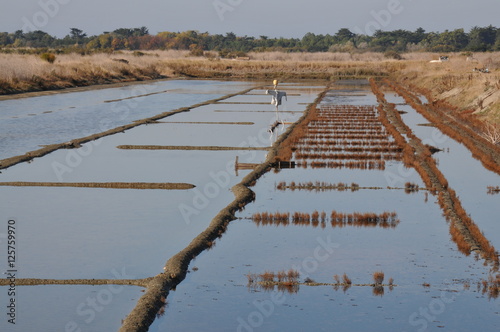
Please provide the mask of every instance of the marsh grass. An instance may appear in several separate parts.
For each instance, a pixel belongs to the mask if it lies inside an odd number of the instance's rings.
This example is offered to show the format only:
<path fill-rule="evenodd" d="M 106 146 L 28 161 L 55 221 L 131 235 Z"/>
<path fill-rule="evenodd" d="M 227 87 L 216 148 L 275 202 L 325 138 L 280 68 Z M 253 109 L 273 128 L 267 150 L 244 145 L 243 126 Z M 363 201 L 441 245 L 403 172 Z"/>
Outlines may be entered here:
<path fill-rule="evenodd" d="M 172 71 L 165 61 L 165 57 L 174 62 L 179 54 L 174 52 L 160 52 L 162 56 L 144 56 L 140 57 L 134 56 L 132 51 L 118 55 L 101 53 L 92 55 L 66 54 L 57 55 L 52 64 L 42 59 L 37 55 L 0 54 L 0 93 L 7 93 L 58 89 L 79 86 L 127 81 L 155 79 L 172 75 Z M 118 57 L 129 63 L 114 61 Z"/>

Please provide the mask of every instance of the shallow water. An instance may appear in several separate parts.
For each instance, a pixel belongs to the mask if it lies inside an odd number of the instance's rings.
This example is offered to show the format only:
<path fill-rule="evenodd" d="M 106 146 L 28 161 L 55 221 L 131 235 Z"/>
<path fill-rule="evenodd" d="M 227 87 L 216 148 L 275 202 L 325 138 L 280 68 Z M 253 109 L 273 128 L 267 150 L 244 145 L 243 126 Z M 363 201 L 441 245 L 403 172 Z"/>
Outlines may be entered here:
<path fill-rule="evenodd" d="M 2 171 L 0 181 L 69 182 L 184 182 L 194 184 L 196 188 L 189 190 L 154 190 L 24 187 L 0 187 L 0 194 L 4 199 L 0 202 L 1 220 L 16 219 L 18 234 L 19 270 L 17 278 L 45 278 L 68 279 L 95 278 L 120 278 L 120 273 L 132 278 L 150 277 L 162 272 L 162 267 L 170 257 L 188 245 L 193 238 L 206 228 L 213 217 L 235 197 L 230 190 L 249 170 L 235 171 L 234 164 L 237 155 L 241 162 L 260 163 L 265 159 L 266 151 L 212 151 L 122 150 L 115 147 L 126 144 L 175 145 L 271 146 L 276 136 L 266 132 L 277 116 L 285 121 L 295 121 L 305 109 L 304 105 L 313 101 L 317 93 L 302 92 L 281 107 L 298 113 L 276 113 L 273 105 L 235 104 L 214 104 L 192 109 L 187 112 L 168 117 L 164 121 L 187 122 L 253 122 L 253 125 L 234 125 L 179 123 L 174 124 L 164 123 L 145 125 L 88 143 L 77 149 L 57 151 L 28 163 L 19 164 Z M 33 304 L 19 310 L 20 331 L 28 331 L 41 320 L 51 321 L 43 326 L 44 330 L 59 330 L 72 319 L 84 331 L 109 331 L 118 329 L 121 321 L 133 307 L 141 294 L 138 287 L 127 287 L 108 304 L 106 286 L 33 286 Z M 222 82 L 210 85 L 205 81 L 180 81 L 179 97 L 172 92 L 173 97 L 185 102 L 173 107 L 164 94 L 142 97 L 149 116 L 182 106 L 190 106 L 194 101 L 187 96 L 198 94 L 201 101 L 243 90 L 257 83 L 235 82 Z M 99 294 L 106 310 L 95 314 L 96 318 L 87 324 L 85 309 L 78 311 L 79 304 Z M 56 302 L 50 314 L 34 305 L 45 301 Z M 250 95 L 243 98 L 269 101 L 269 96 Z M 100 100 L 119 96 L 119 92 L 101 92 L 105 94 Z M 78 95 L 66 94 L 67 98 L 86 104 Z M 5 320 L 0 320 L 0 329 L 11 328 Z M 5 259 L 0 258 L 0 270 L 6 270 Z M 5 231 L 3 222 L 0 231 L 0 240 L 4 239 Z M 21 307 L 26 299 L 20 295 L 17 299 Z M 236 112 L 223 113 L 216 110 L 231 110 Z M 27 288 L 17 286 L 22 293 Z M 147 115 L 141 112 L 138 117 L 142 118 Z M 263 90 L 253 90 L 256 95 Z M 246 110 L 260 112 L 238 112 Z M 278 132 L 285 129 L 280 126 Z"/>
<path fill-rule="evenodd" d="M 143 294 L 138 287 L 129 287 L 112 285 L 104 286 L 40 286 L 18 287 L 17 299 L 18 303 L 16 324 L 8 326 L 1 322 L 2 331 L 116 331 L 120 328 L 122 319 L 133 309 L 139 297 Z M 118 275 L 123 271 L 116 271 Z"/>
<path fill-rule="evenodd" d="M 388 161 L 385 170 L 317 169 L 285 169 L 265 174 L 255 185 L 256 201 L 245 208 L 214 247 L 192 262 L 188 276 L 169 296 L 166 312 L 152 324 L 150 331 L 184 330 L 223 331 L 281 330 L 400 331 L 437 330 L 468 331 L 475 329 L 494 332 L 500 328 L 498 301 L 477 290 L 476 283 L 487 278 L 488 268 L 471 256 L 467 257 L 458 252 L 448 233 L 448 227 L 434 196 L 422 191 L 407 195 L 402 188 L 407 181 L 424 186 L 417 173 L 407 169 L 398 161 Z M 145 278 L 160 273 L 165 262 L 205 229 L 213 217 L 234 198 L 229 189 L 250 171 L 233 169 L 236 156 L 244 163 L 261 163 L 267 151 L 121 150 L 118 145 L 165 145 L 267 147 L 277 136 L 268 134 L 268 127 L 278 119 L 287 122 L 295 122 L 320 90 L 318 85 L 283 84 L 292 94 L 276 115 L 273 105 L 262 104 L 270 100 L 261 88 L 216 104 L 201 107 L 163 119 L 161 123 L 145 125 L 88 143 L 77 149 L 56 151 L 46 156 L 2 170 L 0 181 L 93 182 L 184 182 L 196 185 L 195 189 L 179 191 L 25 187 L 0 187 L 0 220 L 16 219 L 18 232 L 19 278 Z M 140 287 L 104 286 L 40 286 L 18 287 L 18 326 L 13 330 L 4 319 L 0 320 L 0 330 L 24 331 L 36 329 L 57 331 L 75 325 L 83 331 L 116 331 L 142 294 Z M 433 128 L 416 125 L 426 121 L 409 111 L 402 117 L 420 138 L 436 140 L 434 145 L 447 150 L 437 154 L 440 169 L 461 198 L 464 206 L 492 243 L 498 245 L 498 226 L 494 218 L 498 212 L 495 195 L 486 195 L 486 185 L 498 185 L 498 177 L 485 170 L 458 144 L 435 133 Z M 391 228 L 317 226 L 259 226 L 249 219 L 254 212 L 314 212 L 396 212 L 401 223 Z M 296 294 L 270 292 L 248 287 L 246 274 L 292 269 L 299 269 L 301 282 L 307 277 L 319 282 L 333 283 L 333 275 L 346 273 L 356 283 L 372 283 L 372 272 L 384 271 L 386 280 L 394 278 L 395 288 L 385 287 L 383 296 L 374 296 L 372 286 L 354 286 L 344 291 L 330 286 L 301 286 Z M 375 98 L 366 88 L 354 84 L 337 86 L 327 94 L 322 104 L 375 105 Z M 345 183 L 378 188 L 353 191 L 280 191 L 275 188 L 280 181 Z M 181 81 L 178 90 L 168 90 L 179 100 L 190 92 L 212 98 L 212 90 L 205 82 Z M 139 98 L 152 115 L 163 112 L 167 103 L 165 93 Z M 250 83 L 222 82 L 215 94 L 222 95 L 246 89 Z M 254 122 L 250 125 L 224 125 L 217 122 Z M 112 96 L 101 97 L 100 101 L 120 97 L 119 93 L 109 92 Z M 89 308 L 89 299 L 97 301 L 99 310 Z M 0 270 L 6 271 L 5 258 L 0 258 Z M 86 105 L 87 101 L 74 96 L 78 104 Z M 0 232 L 0 242 L 5 238 L 5 227 Z M 285 129 L 280 125 L 277 135 Z"/>
<path fill-rule="evenodd" d="M 149 84 L 135 85 L 91 91 L 68 93 L 21 99 L 0 101 L 0 159 L 16 156 L 39 148 L 44 145 L 60 143 L 101 132 L 127 124 L 165 112 L 192 105 L 246 89 L 256 85 L 256 83 L 213 81 L 168 80 Z M 154 94 L 147 96 L 141 95 Z"/>
<path fill-rule="evenodd" d="M 408 113 L 401 115 L 404 121 L 423 142 L 443 150 L 433 155 L 440 169 L 448 181 L 451 188 L 457 192 L 465 209 L 495 247 L 500 249 L 500 223 L 498 219 L 500 208 L 497 204 L 500 198 L 498 194 L 494 195 L 488 194 L 487 187 L 500 185 L 500 177 L 495 173 L 484 168 L 480 161 L 472 157 L 471 152 L 463 145 L 457 142 L 441 132 L 438 128 L 421 125 L 428 123 L 426 119 L 409 106 L 405 105 L 402 98 L 396 98 L 389 94 L 385 96 L 389 102 L 404 104 L 397 106 L 397 109 Z"/>
<path fill-rule="evenodd" d="M 491 299 L 476 287 L 477 283 L 487 278 L 489 269 L 471 256 L 467 257 L 460 253 L 450 238 L 447 222 L 444 218 L 435 197 L 423 191 L 407 194 L 401 189 L 388 189 L 387 187 L 403 187 L 405 182 L 411 182 L 423 187 L 423 183 L 416 172 L 407 169 L 398 161 L 388 162 L 385 170 L 313 169 L 290 169 L 264 175 L 253 188 L 258 198 L 238 215 L 241 219 L 231 223 L 227 232 L 210 251 L 204 253 L 191 264 L 192 271 L 170 296 L 166 315 L 155 321 L 150 331 L 184 330 L 226 331 L 282 331 L 332 331 L 415 331 L 434 330 L 467 331 L 478 328 L 485 331 L 497 331 L 500 327 L 498 300 Z M 395 228 L 333 227 L 327 222 L 324 227 L 296 225 L 282 226 L 259 226 L 249 219 L 256 212 L 311 212 L 315 210 L 329 212 L 372 212 L 395 211 L 401 221 Z M 310 278 L 318 282 L 334 283 L 333 276 L 345 273 L 356 283 L 372 283 L 372 273 L 379 270 L 385 272 L 385 281 L 392 277 L 396 286 L 392 291 L 385 287 L 383 296 L 374 296 L 372 287 L 353 286 L 344 292 L 331 286 L 301 286 L 296 294 L 251 288 L 247 287 L 247 274 L 258 274 L 267 271 L 276 272 L 292 268 L 301 272 L 300 281 Z M 482 182 L 496 180 L 483 170 L 476 172 L 454 172 L 452 165 L 458 162 L 471 163 L 471 157 L 446 140 L 448 162 L 443 162 L 441 155 L 439 167 L 459 194 L 480 176 Z M 383 189 L 362 189 L 358 191 L 326 191 L 317 193 L 303 190 L 283 191 L 275 189 L 277 182 L 292 182 L 324 181 L 330 183 L 357 183 L 362 187 L 382 187 Z M 322 104 L 334 103 L 358 105 L 375 104 L 374 96 L 359 86 L 348 86 L 328 93 Z M 498 234 L 493 221 L 487 217 L 498 213 L 496 205 L 491 199 L 476 208 L 469 198 L 462 202 L 482 229 L 489 229 L 485 236 L 494 243 L 498 243 Z M 432 137 L 428 132 L 414 130 L 421 138 Z M 485 197 L 483 185 L 477 185 L 484 192 L 475 202 Z M 412 122 L 412 118 L 405 116 L 404 121 Z"/>

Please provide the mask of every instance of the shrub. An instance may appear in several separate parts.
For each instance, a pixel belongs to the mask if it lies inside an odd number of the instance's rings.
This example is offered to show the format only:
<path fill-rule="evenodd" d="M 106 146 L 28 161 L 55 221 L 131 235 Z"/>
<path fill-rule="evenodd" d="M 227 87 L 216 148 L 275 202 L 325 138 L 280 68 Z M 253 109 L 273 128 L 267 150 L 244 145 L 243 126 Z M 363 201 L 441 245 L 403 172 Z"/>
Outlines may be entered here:
<path fill-rule="evenodd" d="M 41 59 L 46 61 L 52 64 L 53 63 L 55 62 L 56 58 L 56 56 L 52 53 L 42 53 L 40 56 Z"/>
<path fill-rule="evenodd" d="M 400 53 L 397 52 L 392 50 L 393 51 L 388 51 L 384 53 L 384 57 L 386 58 L 398 60 L 402 60 L 403 58 Z"/>

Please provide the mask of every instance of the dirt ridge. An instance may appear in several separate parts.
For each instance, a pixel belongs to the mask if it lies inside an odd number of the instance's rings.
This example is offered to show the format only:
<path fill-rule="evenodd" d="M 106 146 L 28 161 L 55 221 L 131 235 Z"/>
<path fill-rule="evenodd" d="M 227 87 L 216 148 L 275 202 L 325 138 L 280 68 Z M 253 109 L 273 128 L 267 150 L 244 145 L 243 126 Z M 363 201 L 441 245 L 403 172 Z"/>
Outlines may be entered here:
<path fill-rule="evenodd" d="M 152 189 L 175 190 L 185 190 L 195 188 L 195 185 L 186 183 L 154 183 L 136 182 L 132 183 L 118 182 L 104 182 L 100 183 L 88 182 L 77 182 L 79 183 L 71 182 L 0 182 L 0 186 L 36 187 L 68 187 L 91 188 L 120 189 Z"/>
<path fill-rule="evenodd" d="M 220 146 L 171 146 L 149 145 L 121 145 L 117 146 L 118 149 L 139 150 L 190 150 L 213 151 L 230 151 L 239 150 L 243 151 L 252 150 L 265 151 L 270 149 L 267 147 L 242 147 Z"/>

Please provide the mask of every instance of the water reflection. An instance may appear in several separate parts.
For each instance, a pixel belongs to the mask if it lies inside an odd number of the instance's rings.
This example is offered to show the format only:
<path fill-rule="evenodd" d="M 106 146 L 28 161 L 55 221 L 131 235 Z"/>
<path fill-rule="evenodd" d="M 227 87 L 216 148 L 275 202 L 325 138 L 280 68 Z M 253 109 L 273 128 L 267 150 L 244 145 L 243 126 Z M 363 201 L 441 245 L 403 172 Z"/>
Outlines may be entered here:
<path fill-rule="evenodd" d="M 382 275 L 382 279 L 378 279 L 375 283 L 357 284 L 353 283 L 351 279 L 344 273 L 341 280 L 338 275 L 332 276 L 336 283 L 327 283 L 317 282 L 307 276 L 302 283 L 299 279 L 300 275 L 298 271 L 291 269 L 288 271 L 280 271 L 276 273 L 268 271 L 260 274 L 246 274 L 248 281 L 247 286 L 250 291 L 260 291 L 271 292 L 275 291 L 292 294 L 296 294 L 300 291 L 300 286 L 309 286 L 314 287 L 327 286 L 331 286 L 334 291 L 342 290 L 345 294 L 351 287 L 371 287 L 373 296 L 383 296 L 385 292 L 385 287 L 388 287 L 391 292 L 395 286 L 391 278 L 388 284 L 382 284 L 383 278 L 383 272 L 375 272 L 374 277 Z"/>
<path fill-rule="evenodd" d="M 345 213 L 332 211 L 328 217 L 326 212 L 315 211 L 311 213 L 303 212 L 258 212 L 253 214 L 251 218 L 254 223 L 259 226 L 289 226 L 290 224 L 304 226 L 320 227 L 325 228 L 328 222 L 333 228 L 350 226 L 359 227 L 369 227 L 392 228 L 396 228 L 400 221 L 396 212 L 384 212 L 379 214 L 375 213 L 362 213 L 358 212 L 350 213 Z"/>

